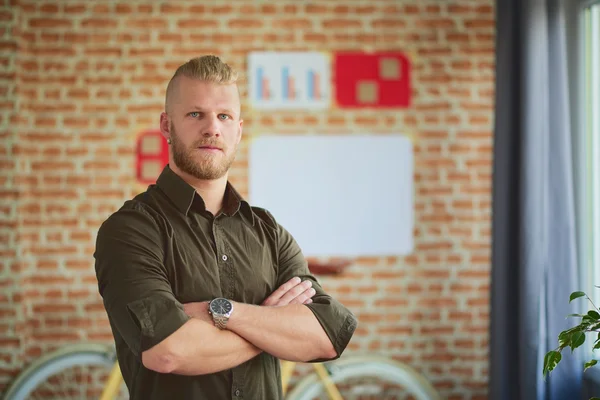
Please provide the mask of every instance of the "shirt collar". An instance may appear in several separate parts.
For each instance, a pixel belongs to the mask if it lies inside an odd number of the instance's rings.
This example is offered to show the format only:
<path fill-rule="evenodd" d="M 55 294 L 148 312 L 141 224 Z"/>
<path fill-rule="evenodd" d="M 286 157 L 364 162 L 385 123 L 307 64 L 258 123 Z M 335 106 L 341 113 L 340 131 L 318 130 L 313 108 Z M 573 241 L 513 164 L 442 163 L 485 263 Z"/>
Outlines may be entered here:
<path fill-rule="evenodd" d="M 156 184 L 167 196 L 175 205 L 182 214 L 187 215 L 193 204 L 195 199 L 205 210 L 205 205 L 203 200 L 193 187 L 186 182 L 167 165 L 166 165 L 157 180 Z M 250 205 L 237 191 L 230 182 L 227 182 L 223 204 L 223 213 L 229 216 L 234 216 L 239 210 L 253 223 L 253 213 Z"/>

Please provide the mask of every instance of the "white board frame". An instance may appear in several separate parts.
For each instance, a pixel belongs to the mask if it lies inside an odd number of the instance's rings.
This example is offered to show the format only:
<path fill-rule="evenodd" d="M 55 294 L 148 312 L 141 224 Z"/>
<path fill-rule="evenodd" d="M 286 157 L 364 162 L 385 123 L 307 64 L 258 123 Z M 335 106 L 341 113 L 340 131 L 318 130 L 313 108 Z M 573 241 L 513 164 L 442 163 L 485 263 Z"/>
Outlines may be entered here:
<path fill-rule="evenodd" d="M 264 135 L 253 139 L 249 145 L 249 199 L 251 204 L 268 209 L 280 224 L 294 236 L 306 256 L 346 257 L 400 255 L 407 255 L 413 250 L 414 204 L 414 162 L 412 141 L 407 137 L 399 134 L 380 135 Z"/>

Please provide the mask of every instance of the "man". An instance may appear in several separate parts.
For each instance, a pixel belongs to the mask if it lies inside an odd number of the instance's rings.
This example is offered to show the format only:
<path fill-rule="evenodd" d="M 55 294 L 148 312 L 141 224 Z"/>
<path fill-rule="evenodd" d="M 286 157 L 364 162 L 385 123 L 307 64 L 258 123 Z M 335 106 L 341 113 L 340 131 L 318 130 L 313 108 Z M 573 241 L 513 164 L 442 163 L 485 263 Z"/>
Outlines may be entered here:
<path fill-rule="evenodd" d="M 160 129 L 169 145 L 169 161 L 154 185 L 126 203 L 102 224 L 98 234 L 95 256 L 97 278 L 114 337 L 121 370 L 132 399 L 282 399 L 279 359 L 307 362 L 335 359 L 341 355 L 356 329 L 357 320 L 351 312 L 324 292 L 309 270 L 298 244 L 267 210 L 248 205 L 228 181 L 228 172 L 241 139 L 243 124 L 235 72 L 216 56 L 205 56 L 191 60 L 178 68 L 167 88 L 165 110 L 160 117 Z"/>

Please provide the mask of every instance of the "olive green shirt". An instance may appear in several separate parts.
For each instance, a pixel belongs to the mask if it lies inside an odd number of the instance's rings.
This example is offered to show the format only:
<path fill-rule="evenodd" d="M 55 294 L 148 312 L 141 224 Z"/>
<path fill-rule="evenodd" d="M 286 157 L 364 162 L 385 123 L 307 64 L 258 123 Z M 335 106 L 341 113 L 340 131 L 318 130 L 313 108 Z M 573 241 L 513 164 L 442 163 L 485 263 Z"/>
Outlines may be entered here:
<path fill-rule="evenodd" d="M 195 399 L 283 399 L 279 359 L 265 352 L 234 368 L 211 374 L 192 376 L 159 373 L 144 367 L 141 360 L 142 353 L 162 341 L 181 327 L 189 319 L 181 304 L 211 300 L 217 297 L 224 297 L 238 302 L 259 305 L 276 289 L 294 276 L 312 280 L 316 293 L 312 303 L 306 306 L 312 311 L 333 344 L 338 358 L 345 349 L 357 326 L 357 319 L 347 308 L 325 293 L 313 275 L 309 272 L 306 261 L 296 241 L 265 209 L 249 206 L 228 182 L 225 194 L 223 209 L 215 216 L 206 210 L 204 202 L 197 192 L 167 166 L 162 172 L 155 185 L 128 201 L 105 221 L 99 229 L 94 257 L 99 288 L 114 336 L 119 364 L 132 399 Z"/>

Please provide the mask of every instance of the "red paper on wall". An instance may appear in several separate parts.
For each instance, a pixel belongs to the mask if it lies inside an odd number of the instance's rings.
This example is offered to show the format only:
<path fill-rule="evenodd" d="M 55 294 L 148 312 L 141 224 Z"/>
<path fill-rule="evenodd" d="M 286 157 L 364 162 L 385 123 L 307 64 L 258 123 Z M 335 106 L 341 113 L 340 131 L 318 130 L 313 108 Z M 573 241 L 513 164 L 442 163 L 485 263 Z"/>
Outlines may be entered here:
<path fill-rule="evenodd" d="M 403 53 L 389 52 L 379 53 L 339 53 L 334 56 L 334 77 L 336 102 L 339 107 L 353 108 L 362 107 L 409 107 L 411 95 L 410 74 L 410 64 L 408 58 Z"/>
<path fill-rule="evenodd" d="M 146 185 L 153 184 L 161 173 L 163 168 L 168 162 L 168 145 L 166 141 L 159 130 L 151 130 L 144 132 L 138 136 L 136 146 L 136 179 L 138 183 Z"/>

